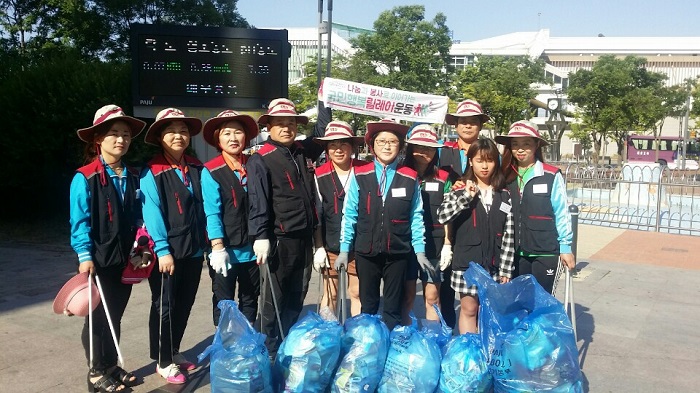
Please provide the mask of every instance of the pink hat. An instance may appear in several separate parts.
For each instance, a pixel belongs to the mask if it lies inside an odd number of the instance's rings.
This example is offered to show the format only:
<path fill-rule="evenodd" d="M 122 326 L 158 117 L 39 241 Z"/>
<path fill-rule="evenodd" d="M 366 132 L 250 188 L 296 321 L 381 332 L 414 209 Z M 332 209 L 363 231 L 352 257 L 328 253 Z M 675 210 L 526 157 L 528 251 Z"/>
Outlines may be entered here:
<path fill-rule="evenodd" d="M 92 305 L 93 311 L 100 303 L 100 298 L 99 291 L 94 282 L 92 284 L 91 292 L 88 292 L 88 281 L 89 273 L 78 273 L 65 283 L 56 296 L 53 303 L 53 311 L 57 314 L 62 314 L 67 311 L 76 316 L 87 316 L 89 312 L 89 298 L 92 297 Z"/>
<path fill-rule="evenodd" d="M 397 135 L 401 141 L 403 140 L 408 132 L 409 126 L 400 123 L 390 118 L 386 118 L 379 121 L 369 122 L 366 125 L 365 143 L 369 146 L 371 143 L 373 136 L 378 133 L 384 131 L 391 132 Z"/>
<path fill-rule="evenodd" d="M 351 126 L 347 122 L 336 120 L 337 121 L 332 121 L 327 125 L 325 129 L 325 133 L 323 137 L 317 137 L 313 139 L 319 143 L 324 144 L 329 141 L 345 139 L 351 139 L 354 143 L 358 144 L 362 142 L 363 138 L 360 136 L 356 136 Z"/>
<path fill-rule="evenodd" d="M 259 133 L 259 129 L 258 125 L 252 117 L 248 115 L 239 113 L 233 110 L 224 110 L 217 115 L 216 117 L 208 119 L 204 124 L 202 133 L 205 141 L 214 147 L 219 148 L 219 143 L 214 138 L 215 131 L 228 122 L 237 121 L 242 124 L 246 135 L 246 141 L 249 141 L 256 137 Z"/>
<path fill-rule="evenodd" d="M 278 98 L 270 102 L 267 113 L 261 116 L 258 120 L 258 124 L 268 125 L 270 116 L 281 117 L 295 117 L 298 124 L 308 124 L 308 117 L 297 114 L 295 104 L 291 100 L 284 98 Z"/>
<path fill-rule="evenodd" d="M 509 145 L 511 138 L 525 137 L 529 137 L 539 139 L 541 142 L 541 146 L 546 146 L 550 144 L 546 140 L 542 138 L 541 134 L 539 133 L 537 125 L 529 121 L 525 120 L 520 120 L 512 124 L 507 135 L 499 135 L 494 138 L 497 143 L 505 145 Z"/>
<path fill-rule="evenodd" d="M 449 114 L 449 113 L 445 115 L 445 122 L 450 125 L 456 125 L 458 121 L 457 117 L 466 117 L 477 116 L 481 118 L 482 124 L 487 122 L 491 119 L 488 115 L 484 114 L 481 105 L 475 100 L 468 99 L 458 103 L 456 113 Z"/>
<path fill-rule="evenodd" d="M 183 121 L 187 126 L 191 136 L 195 136 L 201 131 L 202 123 L 200 119 L 192 117 L 186 117 L 182 111 L 176 108 L 165 108 L 157 113 L 156 120 L 148 129 L 144 138 L 145 142 L 152 145 L 160 146 L 160 134 L 165 124 L 174 121 Z"/>
<path fill-rule="evenodd" d="M 407 143 L 417 145 L 438 148 L 445 147 L 441 144 L 437 142 L 437 134 L 431 125 L 427 124 L 421 124 L 414 127 L 411 131 L 409 138 L 407 139 Z"/>
<path fill-rule="evenodd" d="M 98 130 L 103 129 L 111 125 L 111 123 L 117 120 L 121 120 L 126 122 L 131 130 L 131 137 L 133 138 L 140 134 L 146 126 L 145 122 L 125 114 L 121 107 L 111 104 L 102 107 L 95 112 L 93 123 L 91 127 L 84 128 L 77 130 L 78 138 L 87 143 L 93 143 L 94 135 Z"/>

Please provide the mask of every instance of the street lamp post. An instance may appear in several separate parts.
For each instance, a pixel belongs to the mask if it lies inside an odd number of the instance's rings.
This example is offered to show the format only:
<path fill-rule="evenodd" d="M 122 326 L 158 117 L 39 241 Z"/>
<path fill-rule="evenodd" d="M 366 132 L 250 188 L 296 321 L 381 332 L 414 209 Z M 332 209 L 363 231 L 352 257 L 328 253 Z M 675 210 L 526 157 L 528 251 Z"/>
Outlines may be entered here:
<path fill-rule="evenodd" d="M 548 100 L 547 105 L 550 112 L 549 118 L 545 122 L 552 141 L 552 149 L 550 152 L 550 159 L 557 161 L 559 158 L 560 149 L 559 142 L 559 133 L 566 129 L 568 123 L 565 118 L 564 114 L 561 107 L 562 105 L 562 101 L 561 97 L 562 91 L 559 87 L 554 91 L 556 98 Z"/>

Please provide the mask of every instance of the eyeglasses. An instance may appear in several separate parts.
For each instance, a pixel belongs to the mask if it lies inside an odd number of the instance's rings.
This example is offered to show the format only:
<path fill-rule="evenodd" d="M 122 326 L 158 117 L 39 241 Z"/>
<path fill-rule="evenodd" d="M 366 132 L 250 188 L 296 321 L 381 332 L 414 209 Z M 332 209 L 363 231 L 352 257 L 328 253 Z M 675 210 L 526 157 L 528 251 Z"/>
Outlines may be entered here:
<path fill-rule="evenodd" d="M 399 145 L 400 141 L 398 140 L 389 140 L 377 139 L 379 140 L 375 140 L 375 144 L 380 147 L 385 147 L 383 146 L 388 145 L 390 147 L 395 147 Z"/>

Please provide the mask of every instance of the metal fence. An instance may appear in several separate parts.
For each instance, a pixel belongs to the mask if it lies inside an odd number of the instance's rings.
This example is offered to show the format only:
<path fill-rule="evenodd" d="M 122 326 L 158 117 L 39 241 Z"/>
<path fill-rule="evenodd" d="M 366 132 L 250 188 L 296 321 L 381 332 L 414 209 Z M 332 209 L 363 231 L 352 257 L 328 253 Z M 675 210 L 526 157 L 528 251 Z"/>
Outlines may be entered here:
<path fill-rule="evenodd" d="M 561 163 L 556 165 L 561 168 L 566 180 L 569 203 L 579 207 L 579 222 L 605 226 L 700 236 L 700 170 L 672 170 L 667 167 L 656 164 L 635 164 L 594 166 L 581 163 Z"/>

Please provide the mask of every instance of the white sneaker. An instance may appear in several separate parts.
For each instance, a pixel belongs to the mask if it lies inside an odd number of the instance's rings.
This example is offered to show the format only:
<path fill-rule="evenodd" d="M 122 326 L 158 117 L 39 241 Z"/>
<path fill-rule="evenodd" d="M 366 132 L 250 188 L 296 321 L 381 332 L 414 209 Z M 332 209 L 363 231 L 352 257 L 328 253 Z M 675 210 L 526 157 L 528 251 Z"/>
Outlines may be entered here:
<path fill-rule="evenodd" d="M 187 360 L 181 353 L 178 353 L 173 356 L 173 363 L 177 364 L 182 370 L 189 371 L 193 370 L 197 367 L 196 366 L 195 364 Z"/>
<path fill-rule="evenodd" d="M 164 368 L 160 368 L 158 364 L 156 366 L 156 370 L 159 375 L 166 379 L 167 383 L 174 384 L 183 384 L 186 382 L 186 378 L 184 374 L 182 374 L 177 364 L 174 363 Z"/>

